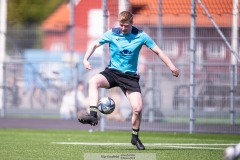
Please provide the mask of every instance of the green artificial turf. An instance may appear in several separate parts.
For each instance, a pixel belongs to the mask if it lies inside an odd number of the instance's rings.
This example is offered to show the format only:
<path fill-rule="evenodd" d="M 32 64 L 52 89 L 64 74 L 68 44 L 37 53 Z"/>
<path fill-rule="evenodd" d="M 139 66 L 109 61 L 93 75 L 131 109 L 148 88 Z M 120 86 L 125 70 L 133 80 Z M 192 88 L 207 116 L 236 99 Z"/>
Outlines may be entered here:
<path fill-rule="evenodd" d="M 91 132 L 87 131 L 69 130 L 42 130 L 20 129 L 0 129 L 0 158 L 3 160 L 10 160 L 14 159 L 21 160 L 26 160 L 30 159 L 35 160 L 39 159 L 44 160 L 54 160 L 52 159 L 61 160 L 71 160 L 73 159 L 84 160 L 84 154 L 91 153 L 95 153 L 104 154 L 108 153 L 113 154 L 121 154 L 132 153 L 136 154 L 141 153 L 152 153 L 156 154 L 156 159 L 159 160 L 223 160 L 224 150 L 229 144 L 235 144 L 240 142 L 240 135 L 212 134 L 197 134 L 157 132 L 141 132 L 140 135 L 142 141 L 146 146 L 146 150 L 142 151 L 137 150 L 134 146 L 130 145 L 131 132 L 119 131 L 108 131 L 104 132 L 96 131 Z M 88 145 L 78 144 L 83 143 L 100 143 L 97 145 Z M 59 142 L 65 142 L 70 144 L 55 144 Z M 101 160 L 112 160 L 109 158 L 101 158 Z M 102 143 L 109 143 L 109 145 L 99 145 Z M 115 143 L 120 143 L 120 145 L 110 145 Z M 123 146 L 121 144 L 130 144 Z"/>

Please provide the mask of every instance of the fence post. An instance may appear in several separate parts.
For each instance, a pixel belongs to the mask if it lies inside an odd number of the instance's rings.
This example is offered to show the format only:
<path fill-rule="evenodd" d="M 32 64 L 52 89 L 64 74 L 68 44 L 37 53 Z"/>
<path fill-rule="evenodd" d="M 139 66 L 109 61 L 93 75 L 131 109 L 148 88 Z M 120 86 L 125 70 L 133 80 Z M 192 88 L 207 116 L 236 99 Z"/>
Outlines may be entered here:
<path fill-rule="evenodd" d="M 6 65 L 4 61 L 2 64 L 3 77 L 2 78 L 3 82 L 2 80 L 2 89 L 1 87 L 2 93 L 2 101 L 1 106 L 2 104 L 1 109 L 1 117 L 5 117 L 6 115 L 6 111 L 7 113 L 6 108 L 7 108 L 6 105 L 6 88 L 7 90 L 6 86 L 7 88 L 6 83 Z"/>
<path fill-rule="evenodd" d="M 159 45 L 161 49 L 162 47 L 162 42 L 161 42 L 163 37 L 162 36 L 162 0 L 158 0 L 158 28 L 157 32 L 158 40 L 157 39 L 158 47 Z"/>
<path fill-rule="evenodd" d="M 233 56 L 231 54 L 231 60 L 230 83 L 230 124 L 233 125 L 235 124 L 235 85 L 237 85 L 237 64 L 237 59 Z M 232 31 L 231 42 L 231 46 L 234 51 L 237 51 L 238 49 L 238 0 L 233 0 L 233 12 Z"/>
<path fill-rule="evenodd" d="M 108 17 L 107 4 L 107 0 L 102 0 L 102 4 L 103 16 L 103 32 L 106 32 L 107 30 L 107 23 Z M 103 131 L 105 130 L 105 126 L 106 126 L 105 122 L 106 118 L 105 115 L 102 115 L 101 118 L 100 130 Z M 102 67 L 103 69 L 106 65 L 106 56 L 103 55 L 102 58 Z M 105 44 L 103 47 L 103 54 L 106 54 L 107 53 L 107 49 Z M 101 95 L 102 97 L 105 96 L 105 90 L 103 89 L 101 89 Z"/>
<path fill-rule="evenodd" d="M 235 71 L 236 71 L 235 69 L 236 65 L 231 65 L 230 78 L 230 124 L 233 125 L 235 124 L 235 86 L 234 88 L 235 84 Z"/>
<path fill-rule="evenodd" d="M 4 81 L 3 83 L 5 77 L 4 76 L 4 63 L 6 51 L 6 39 L 7 21 L 7 0 L 0 0 L 0 64 L 0 85 L 2 85 L 3 86 L 0 90 L 0 97 L 4 97 L 4 85 Z M 0 101 L 0 110 L 2 110 L 1 113 L 2 115 L 0 116 L 4 116 L 4 109 L 5 105 L 4 105 L 3 101 Z"/>
<path fill-rule="evenodd" d="M 189 133 L 193 133 L 194 132 L 195 120 L 195 68 L 196 50 L 196 4 L 195 0 L 192 0 L 191 18 L 190 36 L 190 49 L 191 53 L 190 72 L 190 107 L 189 127 Z"/>
<path fill-rule="evenodd" d="M 148 108 L 149 106 L 149 111 L 148 115 L 149 113 L 149 117 L 148 121 L 150 122 L 153 122 L 154 120 L 154 110 L 153 112 L 154 106 L 153 107 L 154 103 L 153 105 L 154 97 L 154 92 L 153 94 L 154 90 L 154 83 L 153 78 L 154 74 L 153 76 L 153 71 L 152 66 L 149 70 L 149 80 L 150 84 L 149 84 L 151 89 L 150 92 L 150 96 L 148 97 L 151 97 L 149 103 Z"/>

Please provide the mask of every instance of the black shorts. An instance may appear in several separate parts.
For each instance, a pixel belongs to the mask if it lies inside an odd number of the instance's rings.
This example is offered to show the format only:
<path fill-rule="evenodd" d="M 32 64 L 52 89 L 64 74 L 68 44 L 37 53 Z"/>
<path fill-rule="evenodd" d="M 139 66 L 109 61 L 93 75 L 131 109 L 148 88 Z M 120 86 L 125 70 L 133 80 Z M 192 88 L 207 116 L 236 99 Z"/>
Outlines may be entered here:
<path fill-rule="evenodd" d="M 120 87 L 124 93 L 125 95 L 126 93 L 126 91 L 141 92 L 140 86 L 139 83 L 140 76 L 137 74 L 133 74 L 123 73 L 115 69 L 111 69 L 107 68 L 103 71 L 99 73 L 105 76 L 108 81 L 110 85 L 109 89 L 110 88 L 116 87 Z"/>

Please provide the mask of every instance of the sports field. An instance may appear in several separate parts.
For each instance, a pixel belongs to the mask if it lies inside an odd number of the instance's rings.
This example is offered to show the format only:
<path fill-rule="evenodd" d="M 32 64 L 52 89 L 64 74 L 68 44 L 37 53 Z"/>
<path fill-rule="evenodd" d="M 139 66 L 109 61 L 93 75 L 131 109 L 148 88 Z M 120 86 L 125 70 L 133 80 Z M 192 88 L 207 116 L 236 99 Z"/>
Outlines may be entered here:
<path fill-rule="evenodd" d="M 203 160 L 222 160 L 224 148 L 230 145 L 235 144 L 240 142 L 240 135 L 214 134 L 198 134 L 178 133 L 156 132 L 141 132 L 141 139 L 146 146 L 146 150 L 142 151 L 136 150 L 135 146 L 130 145 L 130 132 L 122 131 L 108 131 L 104 132 L 96 131 L 64 130 L 53 130 L 21 129 L 0 129 L 0 158 L 4 160 L 8 160 L 17 159 L 19 160 L 36 159 L 48 160 L 59 159 L 69 160 L 73 159 L 84 160 L 84 154 L 91 155 L 91 153 L 108 154 L 106 153 L 115 154 L 125 154 L 154 153 L 157 160 Z M 112 159 L 110 158 L 100 158 L 103 159 Z"/>

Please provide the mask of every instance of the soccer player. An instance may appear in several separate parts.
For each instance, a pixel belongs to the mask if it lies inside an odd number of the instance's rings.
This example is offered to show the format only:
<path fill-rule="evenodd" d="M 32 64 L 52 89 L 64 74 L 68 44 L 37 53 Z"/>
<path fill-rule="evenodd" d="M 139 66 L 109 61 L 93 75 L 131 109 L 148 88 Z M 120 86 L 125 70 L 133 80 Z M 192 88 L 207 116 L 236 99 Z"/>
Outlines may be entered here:
<path fill-rule="evenodd" d="M 90 111 L 90 115 L 86 115 L 78 118 L 79 122 L 85 124 L 98 125 L 97 110 L 98 112 L 97 106 L 99 94 L 98 89 L 101 88 L 105 88 L 107 89 L 115 87 L 120 87 L 126 96 L 130 103 L 132 108 L 132 134 L 131 143 L 136 146 L 138 150 L 144 150 L 145 146 L 141 142 L 138 136 L 140 128 L 142 113 L 142 97 L 139 82 L 140 77 L 137 73 L 137 68 L 139 53 L 142 46 L 145 45 L 158 55 L 161 60 L 171 69 L 172 75 L 178 77 L 180 71 L 174 65 L 169 58 L 144 31 L 140 30 L 133 26 L 133 14 L 127 11 L 124 11 L 119 14 L 118 20 L 119 22 L 119 27 L 111 29 L 102 35 L 99 40 L 95 44 L 88 48 L 84 57 L 83 62 L 86 69 L 92 69 L 91 65 L 88 60 L 94 52 L 96 48 L 106 43 L 109 43 L 110 55 L 110 61 L 108 65 L 105 70 L 93 76 L 89 81 L 89 91 Z"/>

